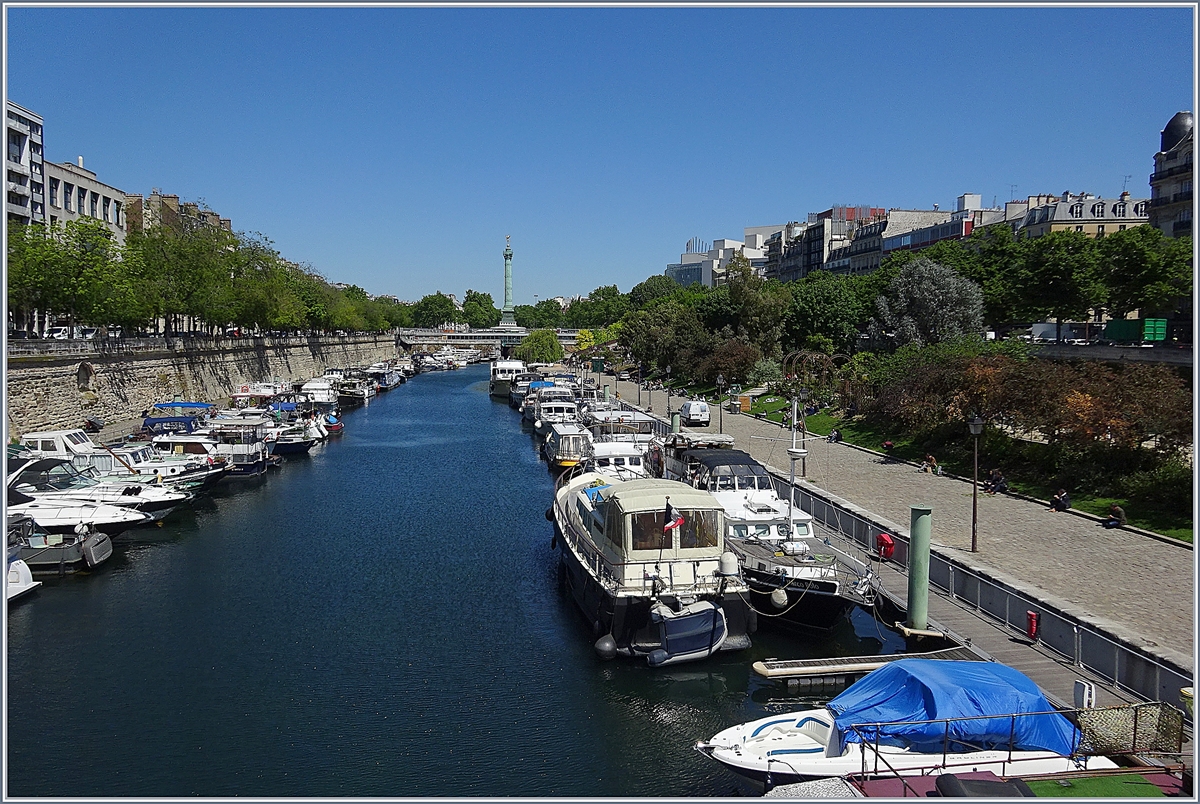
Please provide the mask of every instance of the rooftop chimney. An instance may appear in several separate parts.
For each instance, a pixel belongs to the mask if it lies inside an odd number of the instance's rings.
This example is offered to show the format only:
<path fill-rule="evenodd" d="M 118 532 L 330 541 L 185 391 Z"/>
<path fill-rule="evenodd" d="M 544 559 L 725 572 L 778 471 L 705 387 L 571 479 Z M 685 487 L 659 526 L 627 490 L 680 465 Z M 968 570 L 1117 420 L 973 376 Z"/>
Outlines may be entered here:
<path fill-rule="evenodd" d="M 1130 193 L 1127 191 L 1123 191 L 1120 196 L 1120 201 L 1128 201 L 1130 197 Z"/>
<path fill-rule="evenodd" d="M 77 163 L 80 168 L 84 168 L 84 159 L 81 155 L 77 157 Z"/>

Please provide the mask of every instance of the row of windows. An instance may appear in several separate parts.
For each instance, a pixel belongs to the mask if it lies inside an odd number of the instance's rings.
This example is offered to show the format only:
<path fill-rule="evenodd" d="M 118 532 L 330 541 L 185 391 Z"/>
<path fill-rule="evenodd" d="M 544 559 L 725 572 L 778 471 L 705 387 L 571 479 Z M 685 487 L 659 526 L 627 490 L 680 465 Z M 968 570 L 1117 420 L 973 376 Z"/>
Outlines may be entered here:
<path fill-rule="evenodd" d="M 122 202 L 75 185 L 67 182 L 61 182 L 62 194 L 62 202 L 61 207 L 67 211 L 100 219 L 108 223 L 122 225 Z M 59 198 L 60 180 L 51 177 L 49 202 L 52 207 L 60 207 Z"/>
<path fill-rule="evenodd" d="M 1112 216 L 1118 218 L 1126 217 L 1128 213 L 1128 207 L 1126 203 L 1120 202 L 1113 205 L 1112 210 Z M 1092 217 L 1097 218 L 1105 217 L 1105 202 L 1096 202 L 1091 207 L 1090 212 Z M 1082 218 L 1084 213 L 1084 203 L 1076 203 L 1069 208 L 1069 215 L 1074 218 Z M 1135 205 L 1133 211 L 1134 215 L 1139 217 L 1145 214 L 1146 202 L 1142 201 Z"/>
<path fill-rule="evenodd" d="M 7 113 L 8 120 L 9 119 L 29 127 L 33 134 L 42 134 L 42 126 L 35 122 L 26 118 L 22 115 L 16 113 L 10 110 Z"/>

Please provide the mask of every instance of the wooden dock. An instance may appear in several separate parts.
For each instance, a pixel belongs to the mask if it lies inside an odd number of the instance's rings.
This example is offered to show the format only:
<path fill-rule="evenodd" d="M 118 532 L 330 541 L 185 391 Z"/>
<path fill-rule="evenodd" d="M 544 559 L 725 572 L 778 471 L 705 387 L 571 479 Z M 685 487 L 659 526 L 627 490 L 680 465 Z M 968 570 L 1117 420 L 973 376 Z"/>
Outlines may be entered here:
<path fill-rule="evenodd" d="M 752 669 L 764 678 L 785 680 L 811 677 L 826 677 L 842 675 L 863 675 L 887 664 L 902 659 L 914 658 L 959 661 L 982 661 L 988 658 L 967 647 L 953 647 L 946 649 L 921 653 L 908 653 L 885 655 L 788 660 L 769 659 L 752 663 Z"/>

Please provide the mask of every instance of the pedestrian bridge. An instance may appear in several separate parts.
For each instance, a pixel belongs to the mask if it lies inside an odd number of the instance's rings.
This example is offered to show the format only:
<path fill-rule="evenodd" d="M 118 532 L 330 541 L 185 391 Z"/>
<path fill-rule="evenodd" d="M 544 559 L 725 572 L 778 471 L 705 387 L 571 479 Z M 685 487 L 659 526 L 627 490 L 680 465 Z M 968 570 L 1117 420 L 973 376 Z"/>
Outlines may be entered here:
<path fill-rule="evenodd" d="M 532 330 L 521 327 L 494 327 L 496 328 L 459 330 L 412 328 L 397 330 L 398 343 L 407 350 L 430 348 L 438 348 L 443 346 L 464 347 L 490 346 L 503 348 L 517 346 Z M 557 336 L 560 343 L 564 348 L 575 347 L 578 329 L 557 329 Z"/>

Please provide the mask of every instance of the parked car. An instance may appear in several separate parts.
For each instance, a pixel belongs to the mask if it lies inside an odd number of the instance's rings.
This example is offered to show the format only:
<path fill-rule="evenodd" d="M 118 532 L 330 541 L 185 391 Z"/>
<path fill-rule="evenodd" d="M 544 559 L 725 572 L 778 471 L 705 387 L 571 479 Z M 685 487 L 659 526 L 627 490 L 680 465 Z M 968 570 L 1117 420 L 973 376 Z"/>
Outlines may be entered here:
<path fill-rule="evenodd" d="M 623 381 L 627 381 L 631 379 L 630 372 L 628 371 L 622 371 L 617 375 L 617 379 Z"/>
<path fill-rule="evenodd" d="M 31 333 L 31 332 L 24 330 L 9 330 L 7 336 L 9 340 L 16 340 L 35 339 L 39 337 L 36 332 Z"/>
<path fill-rule="evenodd" d="M 681 422 L 687 426 L 708 426 L 711 421 L 711 415 L 707 402 L 694 400 L 683 403 L 680 409 Z"/>

